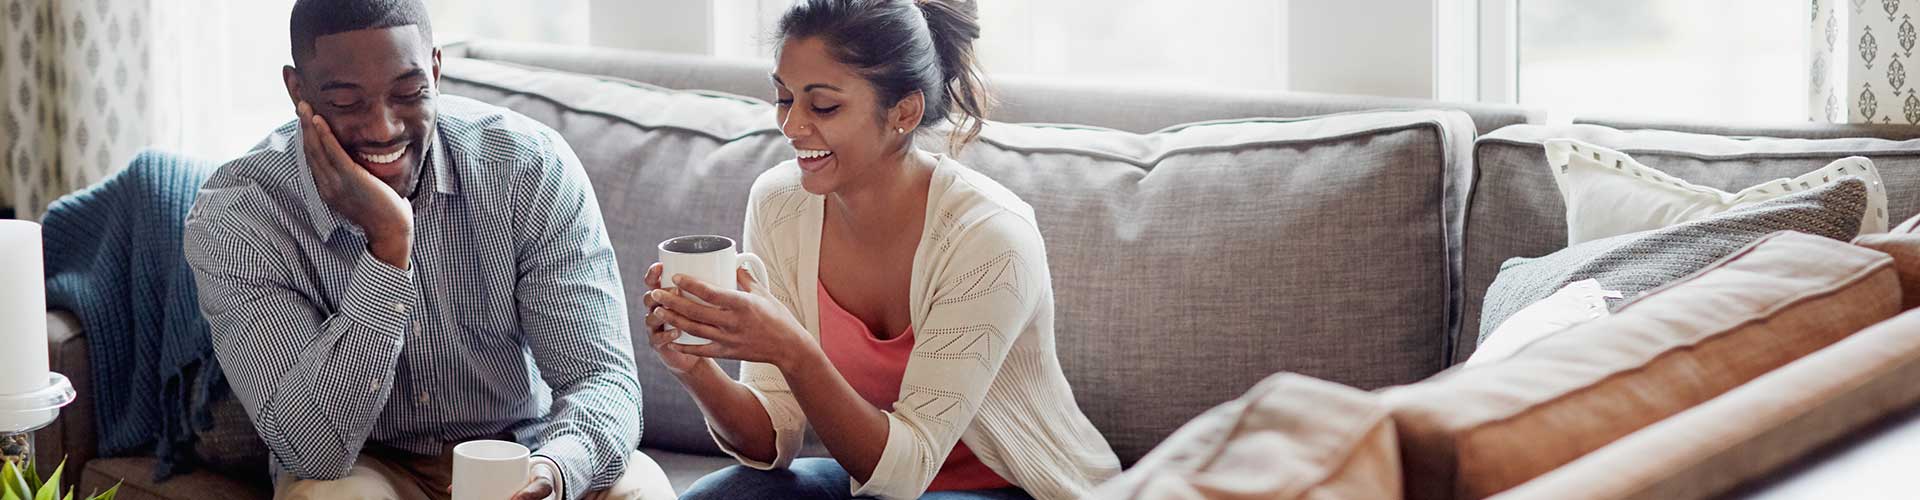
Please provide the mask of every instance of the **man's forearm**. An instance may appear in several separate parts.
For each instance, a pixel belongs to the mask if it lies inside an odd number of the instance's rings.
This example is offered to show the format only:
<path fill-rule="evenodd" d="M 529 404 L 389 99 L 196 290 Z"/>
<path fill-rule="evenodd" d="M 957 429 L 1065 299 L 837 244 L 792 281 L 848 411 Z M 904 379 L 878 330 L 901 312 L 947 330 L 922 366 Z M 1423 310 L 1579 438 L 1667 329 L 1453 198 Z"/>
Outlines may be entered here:
<path fill-rule="evenodd" d="M 358 261 L 338 311 L 319 324 L 310 323 L 316 307 L 286 290 L 246 288 L 252 296 L 242 298 L 244 306 L 209 317 L 218 353 L 239 395 L 256 399 L 256 426 L 282 463 L 299 477 L 307 479 L 332 479 L 345 476 L 393 390 L 393 371 L 402 351 L 415 291 L 408 273 L 387 266 L 369 255 Z M 310 340 L 293 342 L 303 349 L 290 353 L 271 348 L 289 338 Z"/>

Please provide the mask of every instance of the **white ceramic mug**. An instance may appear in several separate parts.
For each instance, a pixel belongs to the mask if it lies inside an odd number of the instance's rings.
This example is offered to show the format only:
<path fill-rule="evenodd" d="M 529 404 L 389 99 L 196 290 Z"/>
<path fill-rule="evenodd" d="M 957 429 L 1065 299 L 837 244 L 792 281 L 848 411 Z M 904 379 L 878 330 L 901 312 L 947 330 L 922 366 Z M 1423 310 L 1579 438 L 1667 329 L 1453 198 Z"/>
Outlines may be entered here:
<path fill-rule="evenodd" d="M 475 440 L 461 443 L 453 448 L 454 457 L 452 471 L 452 500 L 506 500 L 526 486 L 530 476 L 530 450 L 523 445 L 509 441 L 491 440 Z"/>
<path fill-rule="evenodd" d="M 663 289 L 674 290 L 673 280 L 676 275 L 685 275 L 717 287 L 731 290 L 737 288 L 736 270 L 745 266 L 760 283 L 767 283 L 766 274 L 767 267 L 759 257 L 751 253 L 737 253 L 735 241 L 727 237 L 715 235 L 690 235 L 671 238 L 658 244 L 659 260 L 663 266 L 661 285 Z M 673 342 L 685 345 L 699 345 L 710 344 L 709 340 L 682 332 Z M 702 304 L 706 302 L 690 295 L 684 296 Z"/>

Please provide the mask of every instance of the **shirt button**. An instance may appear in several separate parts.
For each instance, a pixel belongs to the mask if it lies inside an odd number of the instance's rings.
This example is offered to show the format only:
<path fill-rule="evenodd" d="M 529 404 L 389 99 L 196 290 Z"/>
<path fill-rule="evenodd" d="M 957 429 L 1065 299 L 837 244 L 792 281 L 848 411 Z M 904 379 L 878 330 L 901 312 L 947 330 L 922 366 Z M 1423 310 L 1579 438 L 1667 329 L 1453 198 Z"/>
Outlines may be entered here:
<path fill-rule="evenodd" d="M 394 303 L 390 305 L 393 312 L 402 314 L 406 313 L 408 308 L 407 305 L 400 303 Z"/>
<path fill-rule="evenodd" d="M 376 379 L 370 382 L 369 387 L 369 391 L 378 391 L 380 387 L 380 382 Z"/>
<path fill-rule="evenodd" d="M 417 401 L 424 404 L 428 402 L 430 398 L 427 392 L 422 391 L 422 392 L 417 393 Z"/>

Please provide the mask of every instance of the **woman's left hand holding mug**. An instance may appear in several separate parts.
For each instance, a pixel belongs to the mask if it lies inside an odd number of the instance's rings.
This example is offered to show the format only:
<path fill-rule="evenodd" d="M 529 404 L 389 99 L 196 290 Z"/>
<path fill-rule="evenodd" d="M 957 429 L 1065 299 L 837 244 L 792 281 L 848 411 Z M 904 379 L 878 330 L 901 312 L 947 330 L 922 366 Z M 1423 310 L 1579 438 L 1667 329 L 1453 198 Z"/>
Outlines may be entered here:
<path fill-rule="evenodd" d="M 819 347 L 811 336 L 782 305 L 759 292 L 762 286 L 746 269 L 737 269 L 736 275 L 741 291 L 716 286 L 685 275 L 676 276 L 672 285 L 678 288 L 680 294 L 659 290 L 650 291 L 648 298 L 661 306 L 654 311 L 664 323 L 712 342 L 704 345 L 667 344 L 663 348 L 691 355 L 771 364 L 789 373 L 793 363 L 810 358 L 809 354 Z M 682 295 L 697 297 L 713 306 L 701 304 Z"/>

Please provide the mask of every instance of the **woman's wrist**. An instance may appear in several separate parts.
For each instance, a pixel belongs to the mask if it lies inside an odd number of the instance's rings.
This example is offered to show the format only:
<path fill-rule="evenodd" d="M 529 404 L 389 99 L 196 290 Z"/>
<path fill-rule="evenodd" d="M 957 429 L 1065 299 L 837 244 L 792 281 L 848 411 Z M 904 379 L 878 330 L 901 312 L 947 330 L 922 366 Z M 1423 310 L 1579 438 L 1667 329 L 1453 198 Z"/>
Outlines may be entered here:
<path fill-rule="evenodd" d="M 725 381 L 729 381 L 725 374 L 711 358 L 701 358 L 694 366 L 684 371 L 676 372 L 670 371 L 683 385 L 696 390 L 702 386 L 711 384 L 716 377 Z"/>
<path fill-rule="evenodd" d="M 795 346 L 782 350 L 782 357 L 772 363 L 782 374 L 791 377 L 805 373 L 812 369 L 829 363 L 823 352 L 815 342 L 795 342 Z"/>

